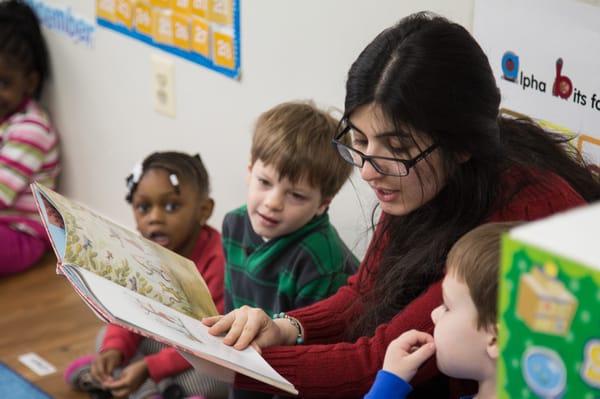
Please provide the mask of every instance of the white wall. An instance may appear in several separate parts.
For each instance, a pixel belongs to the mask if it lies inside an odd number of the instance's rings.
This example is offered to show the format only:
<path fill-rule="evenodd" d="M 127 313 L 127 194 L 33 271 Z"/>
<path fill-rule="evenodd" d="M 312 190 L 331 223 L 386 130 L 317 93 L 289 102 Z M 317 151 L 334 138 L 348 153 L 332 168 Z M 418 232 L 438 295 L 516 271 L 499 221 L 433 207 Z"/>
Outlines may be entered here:
<path fill-rule="evenodd" d="M 210 223 L 219 228 L 224 214 L 245 202 L 245 179 L 252 125 L 259 113 L 282 101 L 312 98 L 321 106 L 343 108 L 345 76 L 351 64 L 365 45 L 379 32 L 407 14 L 421 10 L 432 10 L 471 28 L 473 0 L 370 0 L 241 0 L 241 28 L 242 78 L 236 81 L 112 31 L 97 27 L 93 49 L 74 43 L 65 36 L 52 31 L 45 31 L 52 58 L 53 76 L 47 88 L 45 100 L 62 137 L 64 171 L 61 182 L 61 191 L 123 224 L 133 227 L 133 217 L 124 199 L 125 189 L 124 180 L 134 163 L 155 150 L 176 150 L 200 152 L 211 176 L 216 209 Z M 352 178 L 355 188 L 347 184 L 333 202 L 331 216 L 346 243 L 363 254 L 368 216 L 374 204 L 374 198 L 356 173 Z M 151 55 L 157 53 L 172 58 L 175 64 L 176 114 L 175 119 L 154 113 L 151 95 Z M 95 0 L 46 0 L 47 4 L 62 7 L 70 6 L 75 15 L 95 20 Z"/>

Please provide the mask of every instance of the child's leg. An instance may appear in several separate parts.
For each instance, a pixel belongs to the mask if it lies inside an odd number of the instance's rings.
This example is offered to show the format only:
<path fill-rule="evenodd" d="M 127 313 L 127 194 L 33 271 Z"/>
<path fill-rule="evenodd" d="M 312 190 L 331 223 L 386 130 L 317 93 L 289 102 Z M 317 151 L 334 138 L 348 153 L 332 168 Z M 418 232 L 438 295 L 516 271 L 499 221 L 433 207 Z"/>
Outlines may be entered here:
<path fill-rule="evenodd" d="M 91 364 L 98 353 L 106 331 L 106 326 L 102 326 L 97 334 L 95 342 L 95 354 L 85 355 L 76 359 L 69 364 L 65 370 L 64 375 L 65 382 L 76 389 L 86 392 L 92 392 L 102 390 L 101 384 L 91 377 Z"/>
<path fill-rule="evenodd" d="M 6 225 L 0 224 L 0 276 L 14 274 L 25 270 L 39 260 L 44 254 L 48 248 L 46 241 L 23 232 L 17 231 Z"/>
<path fill-rule="evenodd" d="M 67 383 L 82 391 L 95 392 L 102 389 L 100 384 L 91 378 L 91 363 L 96 355 L 88 355 L 77 359 L 70 364 L 65 372 L 65 379 Z M 159 390 L 156 384 L 151 379 L 147 379 L 133 394 L 129 395 L 129 399 L 143 399 L 155 397 L 159 394 Z M 148 339 L 143 339 L 137 352 L 130 360 L 130 362 L 136 361 L 142 359 L 145 355 L 159 351 L 164 345 Z M 106 333 L 107 326 L 102 326 L 97 335 L 95 344 L 97 353 L 99 352 Z M 123 365 L 112 372 L 115 379 L 127 365 Z"/>
<path fill-rule="evenodd" d="M 186 398 L 194 395 L 200 395 L 208 399 L 227 399 L 228 393 L 229 385 L 213 378 L 199 374 L 193 369 L 189 369 L 175 376 L 162 380 L 158 383 L 158 387 L 165 397 L 169 397 L 167 390 L 181 391 Z M 163 344 L 149 339 L 144 339 L 140 345 L 140 352 L 146 354 L 156 353 L 167 346 Z"/>
<path fill-rule="evenodd" d="M 187 397 L 195 395 L 200 395 L 208 399 L 226 399 L 228 396 L 229 385 L 225 383 L 208 376 L 203 375 L 197 372 L 193 369 L 189 369 L 175 376 L 171 379 L 173 383 L 180 387 L 183 394 Z"/>

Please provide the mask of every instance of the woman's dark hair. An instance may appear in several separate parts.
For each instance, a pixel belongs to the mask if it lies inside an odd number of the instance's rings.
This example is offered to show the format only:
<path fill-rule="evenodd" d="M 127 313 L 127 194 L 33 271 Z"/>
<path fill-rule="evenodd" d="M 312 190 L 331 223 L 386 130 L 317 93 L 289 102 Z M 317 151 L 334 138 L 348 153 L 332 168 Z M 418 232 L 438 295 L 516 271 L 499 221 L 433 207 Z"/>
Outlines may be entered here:
<path fill-rule="evenodd" d="M 34 92 L 34 96 L 39 99 L 45 82 L 49 74 L 49 64 L 47 47 L 41 32 L 39 21 L 35 13 L 24 1 L 18 0 L 0 0 L 0 54 L 11 58 L 11 61 L 16 62 L 23 68 L 25 72 L 37 72 L 39 76 L 39 82 Z"/>
<path fill-rule="evenodd" d="M 199 154 L 192 156 L 185 153 L 171 151 L 169 152 L 156 152 L 146 157 L 139 167 L 139 171 L 135 171 L 126 178 L 128 190 L 126 201 L 131 203 L 139 182 L 143 176 L 145 172 L 151 169 L 162 169 L 177 176 L 177 178 L 187 182 L 192 185 L 197 192 L 201 197 L 208 196 L 210 189 L 209 176 Z"/>
<path fill-rule="evenodd" d="M 590 172 L 582 158 L 568 143 L 564 136 L 545 131 L 530 120 L 509 119 L 499 114 L 500 94 L 487 58 L 478 44 L 462 26 L 430 13 L 417 13 L 403 19 L 397 24 L 379 34 L 363 51 L 351 67 L 346 85 L 345 114 L 346 119 L 359 107 L 370 104 L 377 106 L 382 116 L 400 132 L 408 130 L 410 134 L 425 133 L 438 145 L 446 178 L 445 184 L 434 198 L 409 214 L 400 216 L 386 215 L 381 218 L 367 256 L 380 256 L 378 269 L 366 271 L 367 281 L 360 281 L 365 310 L 352 326 L 350 336 L 355 337 L 372 334 L 377 326 L 388 321 L 432 284 L 443 276 L 445 260 L 451 246 L 465 233 L 483 222 L 489 215 L 535 177 L 529 170 L 550 171 L 562 177 L 588 202 L 600 198 L 600 180 Z M 501 174 L 509 168 L 520 171 L 520 179 L 511 192 L 500 191 Z M 471 158 L 462 163 L 466 154 Z"/>

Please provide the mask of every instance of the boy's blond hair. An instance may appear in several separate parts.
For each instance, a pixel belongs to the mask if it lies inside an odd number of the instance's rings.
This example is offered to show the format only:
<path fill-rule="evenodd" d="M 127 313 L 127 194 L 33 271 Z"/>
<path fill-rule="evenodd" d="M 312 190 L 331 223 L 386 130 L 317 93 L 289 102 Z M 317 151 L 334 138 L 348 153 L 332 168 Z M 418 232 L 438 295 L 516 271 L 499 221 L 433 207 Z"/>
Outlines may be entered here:
<path fill-rule="evenodd" d="M 341 158 L 331 142 L 336 134 L 338 123 L 331 115 L 317 108 L 311 100 L 304 102 L 288 102 L 280 104 L 261 114 L 256 122 L 251 149 L 251 165 L 258 160 L 278 170 L 280 179 L 286 178 L 294 184 L 305 177 L 312 187 L 319 189 L 323 198 L 332 198 L 341 188 L 352 172 L 352 166 Z"/>
<path fill-rule="evenodd" d="M 510 229 L 522 224 L 522 222 L 501 222 L 484 224 L 472 230 L 460 238 L 452 247 L 447 258 L 447 273 L 453 275 L 460 281 L 464 281 L 468 287 L 473 302 L 478 312 L 477 325 L 478 329 L 485 328 L 495 328 L 497 321 L 497 296 L 500 266 L 501 236 Z"/>

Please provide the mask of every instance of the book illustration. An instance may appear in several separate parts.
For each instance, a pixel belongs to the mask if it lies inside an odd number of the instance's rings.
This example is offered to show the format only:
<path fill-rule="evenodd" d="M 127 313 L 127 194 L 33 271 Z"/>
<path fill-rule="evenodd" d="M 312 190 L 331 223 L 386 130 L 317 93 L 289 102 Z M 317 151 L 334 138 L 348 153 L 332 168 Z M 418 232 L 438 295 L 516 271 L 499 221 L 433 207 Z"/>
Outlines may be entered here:
<path fill-rule="evenodd" d="M 517 314 L 532 330 L 543 333 L 560 335 L 564 336 L 570 331 L 571 321 L 577 309 L 577 300 L 565 287 L 563 283 L 556 279 L 557 271 L 556 264 L 548 263 L 542 268 L 538 266 L 533 268 L 530 272 L 521 275 L 518 289 Z"/>
<path fill-rule="evenodd" d="M 152 314 L 152 315 L 156 316 L 156 320 L 165 326 L 173 330 L 183 334 L 187 336 L 190 340 L 195 341 L 199 343 L 204 343 L 199 338 L 192 334 L 179 317 L 166 314 L 166 313 L 156 309 L 154 307 L 150 302 L 143 301 L 139 298 L 136 298 L 135 300 L 142 310 L 148 315 Z"/>
<path fill-rule="evenodd" d="M 165 283 L 170 283 L 171 279 L 170 278 L 164 269 L 157 265 L 153 263 L 153 259 L 149 259 L 138 255 L 133 255 L 133 259 L 142 267 L 142 269 L 146 274 L 146 276 L 151 276 L 155 274 Z"/>
<path fill-rule="evenodd" d="M 586 343 L 584 351 L 584 362 L 581 369 L 581 378 L 589 385 L 596 388 L 600 388 L 600 339 L 592 339 Z"/>
<path fill-rule="evenodd" d="M 212 298 L 204 292 L 204 284 L 192 262 L 130 231 L 52 191 L 39 186 L 35 186 L 44 200 L 44 207 L 50 224 L 62 227 L 66 243 L 63 257 L 60 263 L 79 266 L 140 294 L 152 298 L 185 314 L 197 318 L 217 314 Z"/>
<path fill-rule="evenodd" d="M 65 228 L 63 219 L 59 213 L 53 205 L 49 203 L 45 197 L 42 197 L 45 206 L 47 219 L 50 224 L 64 230 Z"/>
<path fill-rule="evenodd" d="M 125 248 L 123 241 L 123 240 L 119 234 L 119 233 L 114 230 L 113 228 L 109 228 L 109 236 L 111 239 L 113 238 L 118 241 L 121 247 L 121 248 Z"/>
<path fill-rule="evenodd" d="M 562 397 L 567 383 L 567 377 L 566 368 L 562 359 L 558 353 L 548 348 L 535 346 L 528 349 L 525 353 L 522 360 L 522 365 L 523 375 L 526 382 L 531 391 L 540 397 L 546 399 L 553 399 Z"/>

